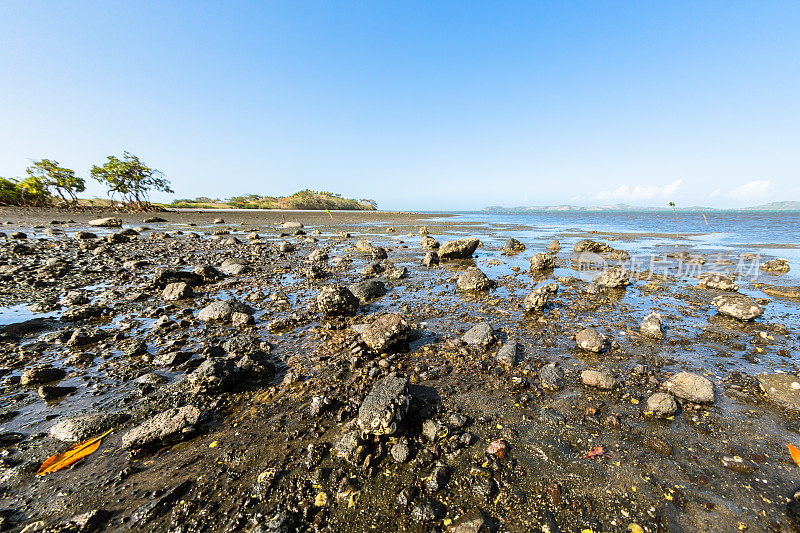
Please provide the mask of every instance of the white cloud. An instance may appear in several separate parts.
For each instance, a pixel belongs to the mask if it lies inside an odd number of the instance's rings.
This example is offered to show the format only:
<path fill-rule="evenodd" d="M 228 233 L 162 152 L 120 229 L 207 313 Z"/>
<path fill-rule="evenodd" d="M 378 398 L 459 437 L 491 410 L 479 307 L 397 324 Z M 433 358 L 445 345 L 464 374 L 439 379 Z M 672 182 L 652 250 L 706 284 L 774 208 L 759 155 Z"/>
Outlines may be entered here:
<path fill-rule="evenodd" d="M 600 191 L 597 196 L 599 200 L 606 201 L 626 201 L 649 200 L 657 198 L 666 198 L 674 194 L 680 187 L 683 181 L 682 179 L 678 179 L 662 187 L 658 186 L 645 186 L 637 185 L 633 187 L 626 184 L 620 186 L 614 190 L 608 190 Z"/>
<path fill-rule="evenodd" d="M 761 200 L 765 199 L 769 196 L 771 187 L 771 180 L 753 180 L 738 187 L 730 191 L 729 195 L 733 198 L 744 201 L 755 200 Z"/>

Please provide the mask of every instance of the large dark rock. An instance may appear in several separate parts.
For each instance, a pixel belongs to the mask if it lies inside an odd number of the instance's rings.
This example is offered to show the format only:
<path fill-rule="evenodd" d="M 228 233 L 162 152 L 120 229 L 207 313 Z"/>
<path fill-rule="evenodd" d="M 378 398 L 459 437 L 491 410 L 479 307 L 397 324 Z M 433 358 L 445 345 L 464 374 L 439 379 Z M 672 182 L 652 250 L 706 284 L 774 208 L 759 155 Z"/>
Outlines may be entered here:
<path fill-rule="evenodd" d="M 593 279 L 594 283 L 610 288 L 617 288 L 626 286 L 630 284 L 629 271 L 623 267 L 618 265 L 610 268 L 599 274 Z"/>
<path fill-rule="evenodd" d="M 772 402 L 788 409 L 800 411 L 800 380 L 797 375 L 785 373 L 775 373 L 773 374 L 761 374 L 757 376 L 758 383 L 763 391 Z"/>
<path fill-rule="evenodd" d="M 183 407 L 170 409 L 162 412 L 129 431 L 122 436 L 122 447 L 127 449 L 144 447 L 154 445 L 173 438 L 181 436 L 186 429 L 197 424 L 201 414 L 198 408 L 192 405 L 188 405 Z"/>
<path fill-rule="evenodd" d="M 588 239 L 584 239 L 575 244 L 573 249 L 575 253 L 587 252 L 598 253 L 609 252 L 614 251 L 612 247 L 605 243 L 598 242 Z"/>
<path fill-rule="evenodd" d="M 535 272 L 539 271 L 550 270 L 555 267 L 555 260 L 553 256 L 548 253 L 539 252 L 534 254 L 529 260 L 530 264 L 530 270 Z"/>
<path fill-rule="evenodd" d="M 316 301 L 317 308 L 320 313 L 326 316 L 350 315 L 355 313 L 359 305 L 359 300 L 347 287 L 335 285 L 323 287 L 317 296 Z"/>
<path fill-rule="evenodd" d="M 126 413 L 113 413 L 101 412 L 99 413 L 71 418 L 60 421 L 51 427 L 48 431 L 49 435 L 58 440 L 66 442 L 81 442 L 99 434 L 110 428 L 127 421 L 131 416 Z"/>
<path fill-rule="evenodd" d="M 473 238 L 468 238 L 446 242 L 439 247 L 439 257 L 444 260 L 455 259 L 465 259 L 471 257 L 474 252 L 480 243 L 479 239 Z"/>
<path fill-rule="evenodd" d="M 495 341 L 495 336 L 494 331 L 488 322 L 481 322 L 469 329 L 461 338 L 462 341 L 468 344 L 472 345 L 487 346 Z"/>
<path fill-rule="evenodd" d="M 749 321 L 761 316 L 764 312 L 764 308 L 748 297 L 736 294 L 722 295 L 715 297 L 713 303 L 720 314 L 744 321 Z"/>
<path fill-rule="evenodd" d="M 576 343 L 579 348 L 586 351 L 597 353 L 601 352 L 605 347 L 607 343 L 606 337 L 595 329 L 593 328 L 585 328 L 576 335 Z"/>
<path fill-rule="evenodd" d="M 470 268 L 460 275 L 457 280 L 457 288 L 461 291 L 483 291 L 491 289 L 494 285 L 494 282 L 487 277 L 482 271 L 477 268 Z"/>
<path fill-rule="evenodd" d="M 349 287 L 350 291 L 363 303 L 385 295 L 387 291 L 385 284 L 379 280 L 369 279 L 350 285 Z"/>
<path fill-rule="evenodd" d="M 695 403 L 712 403 L 714 400 L 714 387 L 712 382 L 700 375 L 688 372 L 680 372 L 670 377 L 662 384 L 662 388 L 677 397 Z"/>
<path fill-rule="evenodd" d="M 196 316 L 198 320 L 209 322 L 229 322 L 234 313 L 242 313 L 248 315 L 253 315 L 253 309 L 246 305 L 233 299 L 228 300 L 219 300 L 211 303 L 199 311 Z"/>
<path fill-rule="evenodd" d="M 188 376 L 187 380 L 189 385 L 194 392 L 201 393 L 215 393 L 222 392 L 232 389 L 237 383 L 238 379 L 238 369 L 233 361 L 227 358 L 212 358 L 207 359 Z"/>
<path fill-rule="evenodd" d="M 408 393 L 408 381 L 405 377 L 393 376 L 388 376 L 374 385 L 372 390 L 364 400 L 359 408 L 357 422 L 362 431 L 375 435 L 395 435 L 399 430 L 399 426 L 403 421 L 408 411 L 411 401 L 411 397 Z"/>
<path fill-rule="evenodd" d="M 393 313 L 387 313 L 380 316 L 365 328 L 361 335 L 362 338 L 369 348 L 376 352 L 386 352 L 404 345 L 408 342 L 410 334 L 410 329 L 407 323 L 400 315 Z"/>

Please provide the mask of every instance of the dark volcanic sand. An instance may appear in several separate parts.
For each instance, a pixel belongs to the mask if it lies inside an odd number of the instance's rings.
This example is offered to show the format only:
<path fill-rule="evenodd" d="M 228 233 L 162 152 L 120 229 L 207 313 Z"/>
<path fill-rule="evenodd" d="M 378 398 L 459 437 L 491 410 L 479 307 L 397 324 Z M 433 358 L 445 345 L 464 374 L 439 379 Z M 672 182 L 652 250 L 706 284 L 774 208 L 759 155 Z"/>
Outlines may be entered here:
<path fill-rule="evenodd" d="M 572 246 L 586 235 L 543 235 L 517 255 L 504 255 L 487 229 L 430 215 L 370 212 L 303 212 L 176 212 L 122 215 L 124 228 L 149 227 L 121 240 L 118 229 L 87 228 L 87 220 L 112 214 L 4 208 L 0 214 L 8 238 L 0 240 L 0 294 L 6 307 L 0 313 L 0 434 L 2 438 L 0 528 L 18 531 L 37 523 L 54 531 L 122 530 L 181 531 L 586 531 L 792 531 L 797 530 L 787 506 L 800 484 L 800 469 L 790 458 L 785 443 L 797 441 L 799 400 L 782 407 L 769 400 L 755 380 L 761 374 L 798 371 L 798 303 L 791 299 L 764 300 L 764 316 L 749 323 L 718 315 L 711 301 L 723 291 L 699 288 L 696 279 L 679 274 L 685 256 L 667 260 L 660 276 L 633 276 L 628 288 L 596 288 L 574 267 Z M 89 437 L 114 427 L 97 451 L 74 468 L 36 477 L 43 459 L 70 446 L 46 434 L 51 426 L 76 416 L 121 413 L 131 418 L 93 423 Z M 714 402 L 702 404 L 681 400 L 674 416 L 656 420 L 646 412 L 647 399 L 680 370 L 700 374 L 714 383 Z M 395 401 L 393 434 L 365 431 L 356 424 L 364 398 L 389 375 L 410 380 Z M 314 304 L 322 287 L 366 280 L 381 280 L 388 292 L 343 316 L 323 316 Z M 122 448 L 123 436 L 163 411 L 194 406 L 201 416 L 145 447 Z M 423 267 L 419 232 L 421 224 L 440 242 L 468 236 L 484 240 L 472 258 Z M 222 268 L 233 257 L 249 267 L 216 279 L 192 279 L 194 296 L 174 302 L 162 299 L 163 283 L 202 264 Z M 410 326 L 409 339 L 383 351 L 369 348 L 359 332 L 386 311 L 399 314 Z M 251 306 L 253 321 L 205 323 L 196 316 L 209 302 L 234 299 Z M 530 273 L 527 259 L 554 238 L 562 239 L 555 270 Z M 456 278 L 475 265 L 497 284 L 491 290 L 474 293 L 456 291 Z M 543 310 L 525 313 L 522 302 L 532 288 L 555 282 L 559 290 Z M 576 349 L 575 334 L 591 325 L 610 341 L 600 355 Z M 497 340 L 484 348 L 459 341 L 464 332 L 482 320 L 491 324 Z M 651 310 L 661 313 L 666 329 L 663 341 L 642 336 L 638 325 Z M 387 250 L 385 272 L 361 273 L 378 260 L 355 247 L 362 237 Z M 23 374 L 43 365 L 66 371 L 50 383 L 19 384 Z M 602 370 L 617 381 L 609 392 L 581 384 L 582 370 Z M 564 374 L 556 390 L 544 388 L 540 368 L 554 361 Z M 497 361 L 498 348 L 515 339 L 523 346 L 516 365 Z M 324 277 L 310 278 L 308 255 L 321 248 L 330 258 L 316 262 Z M 304 223 L 306 235 L 280 236 L 282 220 Z M 96 312 L 90 318 L 62 319 L 79 309 Z M 629 240 L 606 234 L 614 247 L 624 248 Z M 96 232 L 97 239 L 74 239 L 78 230 Z M 72 518 L 90 512 L 83 530 Z M 292 242 L 295 251 L 278 252 L 282 241 Z M 142 223 L 148 216 L 163 216 L 165 223 Z M 584 458 L 601 445 L 601 456 Z M 75 389 L 41 389 L 42 384 Z"/>

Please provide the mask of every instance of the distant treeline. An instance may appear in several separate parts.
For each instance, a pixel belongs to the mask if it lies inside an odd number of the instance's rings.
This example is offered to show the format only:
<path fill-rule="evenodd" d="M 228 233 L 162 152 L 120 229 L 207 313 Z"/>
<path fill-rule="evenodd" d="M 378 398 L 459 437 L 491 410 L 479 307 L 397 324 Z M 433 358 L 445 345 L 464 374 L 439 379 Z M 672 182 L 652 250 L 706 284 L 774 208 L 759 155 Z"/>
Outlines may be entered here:
<path fill-rule="evenodd" d="M 306 189 L 285 197 L 276 197 L 253 194 L 232 197 L 227 200 L 213 199 L 205 197 L 200 197 L 193 199 L 178 199 L 171 203 L 168 207 L 181 208 L 224 208 L 257 209 L 339 210 L 377 210 L 377 203 L 372 199 L 352 199 L 344 198 L 339 194 L 326 191 L 317 191 Z"/>
<path fill-rule="evenodd" d="M 42 159 L 34 162 L 26 168 L 27 178 L 0 178 L 0 205 L 33 206 L 53 205 L 60 199 L 61 203 L 75 206 L 78 202 L 77 194 L 85 191 L 86 183 L 84 178 L 76 175 L 74 170 L 63 167 L 55 160 Z M 126 151 L 120 159 L 115 156 L 108 156 L 104 164 L 91 166 L 90 177 L 105 186 L 112 204 L 117 200 L 126 205 L 143 209 L 150 205 L 149 193 L 153 190 L 172 193 L 170 183 L 161 172 L 146 165 L 136 156 Z"/>

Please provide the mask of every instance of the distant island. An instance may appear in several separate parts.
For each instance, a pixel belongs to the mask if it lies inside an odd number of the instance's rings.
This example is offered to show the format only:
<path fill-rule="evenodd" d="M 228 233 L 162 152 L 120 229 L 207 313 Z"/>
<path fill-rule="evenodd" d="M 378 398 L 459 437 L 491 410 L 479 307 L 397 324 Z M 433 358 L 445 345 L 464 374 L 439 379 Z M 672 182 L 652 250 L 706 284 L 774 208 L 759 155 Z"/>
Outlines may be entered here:
<path fill-rule="evenodd" d="M 164 207 L 171 208 L 222 209 L 277 209 L 300 210 L 341 210 L 362 211 L 377 210 L 377 203 L 373 200 L 344 198 L 339 194 L 323 191 L 315 191 L 306 189 L 285 197 L 277 196 L 266 196 L 255 194 L 249 194 L 233 197 L 227 200 L 215 199 L 204 197 L 192 199 L 178 199 Z"/>
<path fill-rule="evenodd" d="M 546 206 L 528 206 L 510 207 L 492 206 L 486 207 L 481 211 L 489 213 L 514 213 L 537 212 L 583 212 L 616 211 L 657 212 L 671 212 L 672 208 L 668 206 L 662 207 L 651 207 L 633 206 L 625 204 L 618 204 L 609 206 L 578 206 L 568 205 Z M 723 209 L 697 206 L 685 207 L 677 207 L 678 211 L 692 212 L 725 211 L 800 211 L 800 201 L 781 201 L 748 207 Z"/>

